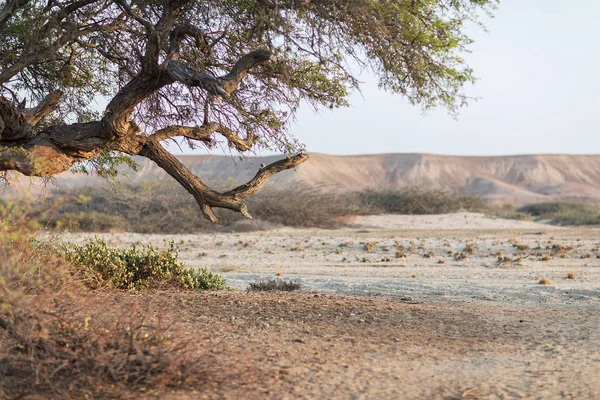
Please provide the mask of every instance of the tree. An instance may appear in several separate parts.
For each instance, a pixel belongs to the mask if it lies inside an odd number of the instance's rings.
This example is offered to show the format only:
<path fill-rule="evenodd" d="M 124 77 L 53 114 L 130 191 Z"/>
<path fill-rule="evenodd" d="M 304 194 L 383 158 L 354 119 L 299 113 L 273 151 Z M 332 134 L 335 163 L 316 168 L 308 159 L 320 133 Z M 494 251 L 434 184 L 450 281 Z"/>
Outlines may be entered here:
<path fill-rule="evenodd" d="M 23 175 L 47 177 L 72 168 L 95 168 L 99 174 L 115 174 L 114 165 L 136 155 L 151 159 L 193 194 L 205 216 L 215 222 L 212 207 L 224 207 L 250 216 L 242 199 L 256 192 L 274 173 L 302 164 L 308 157 L 287 130 L 301 102 L 310 104 L 315 110 L 345 106 L 349 94 L 359 83 L 352 70 L 369 67 L 379 78 L 380 86 L 426 108 L 443 106 L 454 112 L 466 99 L 461 90 L 465 83 L 473 81 L 472 71 L 462 58 L 472 41 L 464 32 L 465 23 L 477 21 L 481 14 L 492 11 L 495 0 L 0 0 L 0 171 L 17 171 Z M 261 168 L 250 182 L 223 193 L 211 189 L 160 145 L 163 141 L 180 138 L 192 146 L 215 146 L 217 134 L 224 138 L 229 147 L 239 152 L 268 148 L 285 152 L 289 157 Z M 101 112 L 96 102 L 105 99 L 108 103 Z"/>

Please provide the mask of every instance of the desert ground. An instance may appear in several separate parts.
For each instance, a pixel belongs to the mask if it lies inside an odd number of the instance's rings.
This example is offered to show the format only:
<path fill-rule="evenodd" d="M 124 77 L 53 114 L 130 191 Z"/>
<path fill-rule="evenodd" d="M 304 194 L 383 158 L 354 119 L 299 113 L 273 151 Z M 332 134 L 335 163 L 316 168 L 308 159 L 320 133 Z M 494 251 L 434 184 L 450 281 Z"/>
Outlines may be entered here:
<path fill-rule="evenodd" d="M 126 233 L 96 234 L 115 246 L 126 246 L 135 242 L 164 246 L 172 239 L 178 244 L 181 258 L 191 267 L 206 267 L 223 275 L 236 291 L 175 294 L 158 291 L 152 293 L 144 305 L 151 314 L 164 314 L 173 323 L 184 327 L 205 363 L 204 384 L 199 392 L 179 391 L 150 395 L 158 398 L 329 399 L 600 399 L 600 229 L 557 227 L 539 223 L 498 219 L 468 212 L 445 215 L 356 217 L 339 229 L 299 229 L 180 235 L 146 235 Z M 302 284 L 300 292 L 280 293 L 246 292 L 249 282 L 279 278 Z M 123 293 L 113 297 L 115 302 L 130 302 L 136 295 Z M 74 234 L 66 239 L 79 242 L 91 234 Z"/>

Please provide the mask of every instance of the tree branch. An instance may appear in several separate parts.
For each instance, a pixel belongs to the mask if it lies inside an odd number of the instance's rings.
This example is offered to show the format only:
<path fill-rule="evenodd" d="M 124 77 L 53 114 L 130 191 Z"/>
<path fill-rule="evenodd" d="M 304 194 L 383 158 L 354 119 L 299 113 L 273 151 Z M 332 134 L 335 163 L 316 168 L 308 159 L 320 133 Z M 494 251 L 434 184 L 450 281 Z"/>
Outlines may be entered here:
<path fill-rule="evenodd" d="M 238 60 L 228 74 L 221 77 L 217 78 L 205 73 L 196 71 L 175 60 L 169 61 L 167 65 L 167 71 L 169 75 L 174 81 L 178 81 L 192 87 L 199 87 L 214 95 L 219 96 L 226 97 L 234 91 L 251 68 L 273 60 L 274 58 L 271 52 L 267 50 L 255 50 L 245 55 Z"/>
<path fill-rule="evenodd" d="M 185 137 L 189 139 L 202 141 L 210 143 L 213 141 L 211 135 L 216 132 L 219 133 L 227 139 L 229 146 L 233 146 L 237 151 L 242 152 L 250 150 L 254 144 L 256 140 L 255 136 L 250 135 L 245 139 L 240 138 L 233 130 L 219 123 L 214 122 L 210 122 L 197 127 L 192 127 L 177 125 L 173 125 L 155 132 L 150 138 L 158 142 L 175 137 Z"/>
<path fill-rule="evenodd" d="M 52 92 L 45 97 L 37 106 L 23 111 L 24 116 L 27 123 L 34 127 L 44 118 L 50 114 L 57 106 L 62 97 L 63 93 L 58 90 Z"/>
<path fill-rule="evenodd" d="M 139 154 L 152 160 L 182 185 L 197 201 L 205 217 L 213 222 L 218 222 L 211 208 L 216 207 L 225 208 L 242 213 L 245 217 L 252 218 L 248 211 L 247 206 L 243 203 L 243 199 L 259 190 L 268 180 L 275 173 L 295 167 L 308 159 L 308 155 L 300 154 L 271 164 L 262 168 L 251 181 L 225 193 L 220 193 L 211 189 L 183 165 L 180 161 L 167 151 L 157 141 L 148 141 Z"/>
<path fill-rule="evenodd" d="M 151 139 L 160 142 L 175 137 L 185 137 L 190 139 L 208 142 L 212 142 L 211 135 L 213 133 L 217 130 L 218 124 L 211 123 L 213 124 L 203 125 L 199 127 L 192 127 L 177 125 L 173 125 L 157 131 L 149 137 Z"/>
<path fill-rule="evenodd" d="M 218 79 L 221 85 L 229 96 L 237 87 L 241 81 L 247 74 L 250 69 L 258 65 L 264 64 L 270 61 L 274 61 L 275 57 L 269 50 L 259 49 L 246 54 L 237 61 L 230 72 L 226 75 Z"/>
<path fill-rule="evenodd" d="M 186 66 L 182 63 L 176 60 L 168 61 L 167 68 L 167 72 L 172 80 L 180 82 L 191 87 L 199 87 L 216 96 L 227 96 L 228 92 L 220 85 L 218 80 L 211 75 L 201 72 L 196 71 Z"/>
<path fill-rule="evenodd" d="M 10 19 L 16 10 L 26 5 L 30 0 L 8 0 L 3 8 L 0 12 L 0 26 L 2 26 L 9 19 Z"/>
<path fill-rule="evenodd" d="M 172 60 L 176 56 L 179 51 L 181 41 L 186 37 L 190 37 L 194 39 L 197 48 L 204 53 L 211 48 L 210 47 L 203 31 L 192 25 L 188 24 L 181 24 L 174 27 L 170 34 L 169 45 L 169 49 L 167 59 Z"/>
<path fill-rule="evenodd" d="M 0 141 L 10 141 L 14 142 L 34 136 L 33 129 L 38 123 L 55 109 L 59 102 L 62 96 L 62 92 L 58 91 L 54 91 L 44 98 L 37 107 L 21 110 L 15 106 L 12 102 L 0 97 Z"/>
<path fill-rule="evenodd" d="M 227 192 L 223 193 L 223 196 L 230 196 L 237 199 L 242 199 L 255 193 L 266 184 L 269 178 L 273 175 L 279 172 L 296 167 L 306 161 L 310 157 L 305 153 L 299 153 L 299 154 L 280 160 L 260 168 L 259 170 L 253 179 L 247 183 L 239 186 Z"/>

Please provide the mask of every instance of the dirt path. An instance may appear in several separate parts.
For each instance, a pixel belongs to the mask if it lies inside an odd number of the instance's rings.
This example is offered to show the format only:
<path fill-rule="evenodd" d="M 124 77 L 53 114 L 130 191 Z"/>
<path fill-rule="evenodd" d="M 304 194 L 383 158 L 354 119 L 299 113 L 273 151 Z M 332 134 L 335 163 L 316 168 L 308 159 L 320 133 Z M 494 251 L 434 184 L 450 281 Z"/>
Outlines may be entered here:
<path fill-rule="evenodd" d="M 148 313 L 167 313 L 178 325 L 176 330 L 187 332 L 204 364 L 202 389 L 196 393 L 182 392 L 156 394 L 156 398 L 186 399 L 195 398 L 224 399 L 478 399 L 592 399 L 600 397 L 600 336 L 597 307 L 579 307 L 576 313 L 568 307 L 504 307 L 463 304 L 411 304 L 395 299 L 301 293 L 283 294 L 213 293 L 197 294 L 157 293 L 145 299 Z M 133 301 L 130 295 L 123 295 L 119 302 Z"/>

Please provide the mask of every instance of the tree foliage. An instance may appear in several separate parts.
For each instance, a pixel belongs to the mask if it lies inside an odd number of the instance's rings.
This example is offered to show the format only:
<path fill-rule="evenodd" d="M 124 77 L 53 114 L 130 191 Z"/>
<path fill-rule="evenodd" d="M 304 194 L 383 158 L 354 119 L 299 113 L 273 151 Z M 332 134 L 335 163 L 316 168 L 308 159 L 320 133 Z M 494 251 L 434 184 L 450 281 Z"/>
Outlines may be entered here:
<path fill-rule="evenodd" d="M 5 0 L 0 2 L 0 170 L 15 170 L 29 176 L 50 176 L 92 159 L 88 166 L 99 166 L 110 175 L 114 171 L 109 164 L 123 159 L 121 154 L 146 156 L 159 164 L 195 197 L 206 217 L 215 219 L 210 207 L 225 207 L 248 214 L 242 199 L 258 190 L 272 174 L 297 165 L 307 159 L 300 144 L 288 133 L 289 126 L 301 104 L 308 103 L 316 110 L 346 106 L 349 94 L 360 86 L 356 76 L 358 69 L 369 69 L 378 77 L 381 88 L 399 94 L 426 109 L 440 105 L 454 112 L 466 100 L 461 88 L 473 79 L 473 74 L 463 58 L 472 41 L 465 33 L 465 26 L 494 9 L 494 0 L 43 0 Z M 222 194 L 207 187 L 162 147 L 161 142 L 177 138 L 184 140 L 192 147 L 218 145 L 220 140 L 235 151 L 279 150 L 290 156 L 279 162 L 260 169 L 253 181 Z"/>

